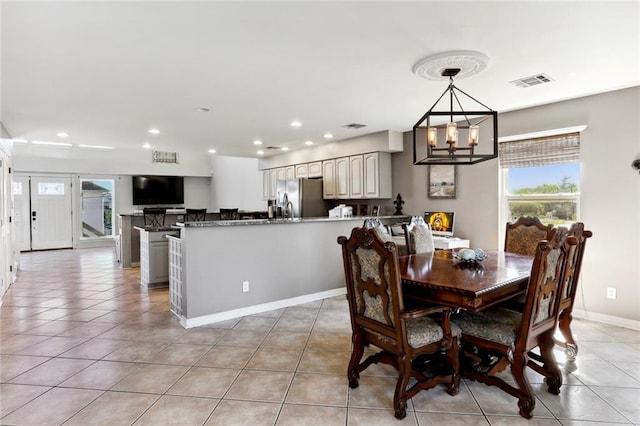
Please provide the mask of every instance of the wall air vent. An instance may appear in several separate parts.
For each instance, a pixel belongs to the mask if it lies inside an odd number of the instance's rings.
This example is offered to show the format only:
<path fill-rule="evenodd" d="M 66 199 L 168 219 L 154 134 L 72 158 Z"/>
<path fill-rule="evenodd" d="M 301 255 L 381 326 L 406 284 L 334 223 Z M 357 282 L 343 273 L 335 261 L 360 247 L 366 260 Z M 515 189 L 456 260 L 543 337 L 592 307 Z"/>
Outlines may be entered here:
<path fill-rule="evenodd" d="M 343 128 L 354 129 L 359 129 L 367 126 L 368 125 L 357 123 L 351 123 L 342 126 Z"/>
<path fill-rule="evenodd" d="M 178 164 L 179 162 L 178 153 L 176 152 L 154 151 L 152 151 L 152 163 L 167 163 Z"/>
<path fill-rule="evenodd" d="M 509 82 L 520 88 L 526 88 L 546 83 L 550 83 L 554 80 L 546 74 L 537 74 L 532 76 L 522 78 L 515 80 Z"/>

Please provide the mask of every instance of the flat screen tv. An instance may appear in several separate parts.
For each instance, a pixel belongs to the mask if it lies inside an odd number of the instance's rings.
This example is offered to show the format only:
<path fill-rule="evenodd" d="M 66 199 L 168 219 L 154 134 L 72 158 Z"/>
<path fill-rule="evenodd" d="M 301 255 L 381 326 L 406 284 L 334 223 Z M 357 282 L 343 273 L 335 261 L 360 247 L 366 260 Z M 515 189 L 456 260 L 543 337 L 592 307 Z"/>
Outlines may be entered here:
<path fill-rule="evenodd" d="M 429 223 L 431 227 L 433 235 L 442 236 L 454 236 L 454 224 L 455 216 L 454 212 L 424 212 L 424 218 L 425 222 Z"/>
<path fill-rule="evenodd" d="M 166 176 L 141 175 L 132 177 L 133 199 L 133 205 L 157 205 L 166 204 L 171 205 L 184 203 L 184 178 L 180 176 Z"/>

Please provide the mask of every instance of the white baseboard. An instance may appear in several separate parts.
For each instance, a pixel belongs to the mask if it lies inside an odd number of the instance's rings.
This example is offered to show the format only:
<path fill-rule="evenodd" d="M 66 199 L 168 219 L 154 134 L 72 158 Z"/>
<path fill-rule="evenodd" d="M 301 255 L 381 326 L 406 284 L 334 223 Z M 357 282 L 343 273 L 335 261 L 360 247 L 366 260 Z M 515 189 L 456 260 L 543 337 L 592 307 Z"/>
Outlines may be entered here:
<path fill-rule="evenodd" d="M 180 317 L 180 322 L 183 327 L 188 328 L 196 327 L 211 324 L 218 322 L 241 317 L 297 305 L 346 294 L 346 287 L 335 289 L 276 301 L 223 312 L 187 319 Z"/>
<path fill-rule="evenodd" d="M 574 318 L 579 318 L 616 326 L 623 327 L 635 330 L 640 331 L 640 321 L 597 313 L 574 309 L 572 312 Z"/>

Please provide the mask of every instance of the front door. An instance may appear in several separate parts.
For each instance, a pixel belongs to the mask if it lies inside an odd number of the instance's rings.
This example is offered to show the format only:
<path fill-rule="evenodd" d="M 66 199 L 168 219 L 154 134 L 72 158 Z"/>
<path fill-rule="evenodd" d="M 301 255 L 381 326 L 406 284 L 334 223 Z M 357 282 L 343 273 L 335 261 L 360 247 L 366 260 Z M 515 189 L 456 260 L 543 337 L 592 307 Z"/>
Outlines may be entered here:
<path fill-rule="evenodd" d="M 73 243 L 71 181 L 71 177 L 55 177 L 31 176 L 31 209 L 30 213 L 31 233 L 31 250 L 66 248 L 71 248 Z"/>
<path fill-rule="evenodd" d="M 31 249 L 31 231 L 30 208 L 30 180 L 28 176 L 22 176 L 14 175 L 13 183 L 14 217 L 16 236 L 16 243 L 19 251 L 27 251 Z"/>

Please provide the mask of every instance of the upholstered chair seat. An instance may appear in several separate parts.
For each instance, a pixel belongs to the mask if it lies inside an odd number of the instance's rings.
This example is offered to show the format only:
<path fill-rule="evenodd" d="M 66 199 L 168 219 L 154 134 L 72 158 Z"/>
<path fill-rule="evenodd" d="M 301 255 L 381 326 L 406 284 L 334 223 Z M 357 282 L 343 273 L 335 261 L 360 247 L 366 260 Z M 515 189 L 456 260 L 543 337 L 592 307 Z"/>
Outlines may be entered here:
<path fill-rule="evenodd" d="M 519 328 L 522 322 L 522 313 L 500 307 L 496 308 L 474 313 L 464 311 L 455 317 L 455 324 L 461 327 L 466 335 L 501 344 L 506 346 L 513 345 L 517 339 Z"/>

